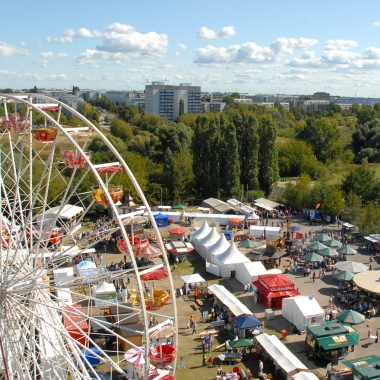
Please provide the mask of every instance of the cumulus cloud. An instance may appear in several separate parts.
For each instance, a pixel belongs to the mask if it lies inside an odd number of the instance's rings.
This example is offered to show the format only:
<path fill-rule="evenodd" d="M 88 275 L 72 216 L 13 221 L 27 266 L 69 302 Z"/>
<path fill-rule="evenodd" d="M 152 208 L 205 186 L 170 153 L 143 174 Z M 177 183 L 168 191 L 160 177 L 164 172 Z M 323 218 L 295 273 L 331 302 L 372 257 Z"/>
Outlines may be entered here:
<path fill-rule="evenodd" d="M 374 22 L 373 25 L 377 27 L 379 27 L 380 26 L 380 22 Z"/>
<path fill-rule="evenodd" d="M 112 53 L 121 53 L 132 56 L 140 55 L 145 56 L 159 57 L 165 54 L 168 46 L 168 36 L 165 34 L 159 34 L 155 32 L 149 32 L 145 34 L 134 31 L 136 30 L 131 26 L 126 24 L 114 23 L 105 28 L 107 30 L 104 34 L 105 39 L 104 39 L 103 44 L 96 47 L 97 51 Z"/>
<path fill-rule="evenodd" d="M 380 59 L 380 49 L 375 47 L 370 47 L 366 49 L 363 54 L 363 57 L 367 59 L 373 59 L 375 60 Z"/>
<path fill-rule="evenodd" d="M 337 39 L 339 40 L 328 40 L 325 44 L 325 50 L 333 50 L 346 51 L 358 46 L 358 42 L 351 40 L 343 40 Z"/>
<path fill-rule="evenodd" d="M 49 42 L 64 43 L 72 43 L 75 39 L 84 38 L 94 38 L 101 37 L 102 33 L 96 30 L 92 30 L 92 31 L 86 28 L 81 28 L 77 30 L 73 29 L 74 28 L 70 28 L 66 30 L 65 31 L 62 36 L 54 38 L 49 36 L 45 39 Z"/>
<path fill-rule="evenodd" d="M 0 42 L 0 57 L 4 57 L 18 55 L 30 55 L 30 52 L 25 48 L 25 44 L 21 43 L 20 45 L 12 45 L 4 42 Z"/>
<path fill-rule="evenodd" d="M 204 64 L 215 63 L 252 63 L 269 62 L 281 59 L 288 54 L 292 54 L 295 49 L 299 49 L 303 50 L 315 45 L 319 42 L 314 39 L 301 38 L 299 39 L 278 38 L 271 43 L 269 47 L 262 47 L 253 42 L 249 42 L 239 45 L 233 45 L 229 47 L 217 47 L 209 45 L 205 48 L 201 48 L 197 49 L 195 62 Z"/>
<path fill-rule="evenodd" d="M 182 43 L 178 43 L 180 44 L 178 45 L 181 50 L 186 50 L 187 48 L 188 47 L 184 44 Z"/>
<path fill-rule="evenodd" d="M 42 57 L 47 58 L 52 58 L 59 59 L 68 57 L 68 54 L 66 53 L 59 53 L 55 54 L 51 52 L 42 52 L 41 55 Z"/>
<path fill-rule="evenodd" d="M 233 26 L 226 26 L 221 29 L 218 33 L 213 30 L 209 29 L 206 27 L 202 27 L 197 33 L 197 37 L 201 39 L 220 39 L 229 38 L 236 34 L 236 31 L 235 31 Z"/>

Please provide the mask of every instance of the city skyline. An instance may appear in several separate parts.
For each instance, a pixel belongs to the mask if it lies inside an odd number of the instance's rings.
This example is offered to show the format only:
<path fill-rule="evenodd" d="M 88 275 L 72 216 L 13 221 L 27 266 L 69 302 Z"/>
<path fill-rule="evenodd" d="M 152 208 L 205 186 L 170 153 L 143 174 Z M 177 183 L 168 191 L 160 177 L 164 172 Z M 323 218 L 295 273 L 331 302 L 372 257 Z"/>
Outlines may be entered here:
<path fill-rule="evenodd" d="M 166 80 L 167 84 L 191 83 L 201 87 L 203 91 L 254 93 L 309 94 L 323 90 L 334 95 L 372 97 L 380 96 L 380 92 L 376 93 L 380 80 L 380 3 L 367 1 L 359 2 L 347 1 L 308 3 L 297 0 L 290 2 L 273 1 L 269 3 L 238 0 L 233 3 L 210 1 L 205 2 L 197 1 L 185 5 L 172 1 L 161 3 L 149 0 L 143 5 L 112 0 L 106 3 L 68 0 L 59 8 L 44 0 L 35 5 L 32 13 L 29 2 L 20 0 L 15 15 L 4 17 L 0 27 L 0 88 L 70 88 L 74 87 L 113 90 L 143 90 L 148 82 Z"/>

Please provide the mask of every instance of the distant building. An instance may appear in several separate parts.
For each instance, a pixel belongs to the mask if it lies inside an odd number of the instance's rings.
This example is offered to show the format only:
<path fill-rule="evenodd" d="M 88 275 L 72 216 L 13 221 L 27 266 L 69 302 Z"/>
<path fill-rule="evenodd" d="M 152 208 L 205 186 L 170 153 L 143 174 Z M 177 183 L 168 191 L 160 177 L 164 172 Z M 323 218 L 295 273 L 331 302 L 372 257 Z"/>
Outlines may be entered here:
<path fill-rule="evenodd" d="M 325 92 L 315 92 L 313 96 L 313 100 L 321 100 L 330 101 L 330 94 Z"/>
<path fill-rule="evenodd" d="M 218 113 L 223 111 L 226 105 L 226 103 L 225 102 L 217 101 L 211 101 L 209 102 L 202 102 L 202 112 Z"/>
<path fill-rule="evenodd" d="M 148 114 L 156 114 L 162 117 L 166 117 L 168 121 L 175 121 L 179 116 L 180 101 L 182 98 L 184 105 L 184 113 L 192 113 L 196 114 L 200 113 L 202 109 L 201 96 L 201 86 L 193 86 L 189 83 L 182 83 L 178 86 L 172 85 L 167 85 L 163 82 L 152 82 L 152 84 L 145 86 L 145 112 Z"/>
<path fill-rule="evenodd" d="M 275 102 L 258 102 L 253 104 L 258 105 L 264 106 L 268 108 L 275 108 Z M 286 111 L 289 111 L 289 104 L 288 102 L 280 103 L 280 105 L 282 105 Z"/>
<path fill-rule="evenodd" d="M 297 99 L 293 100 L 289 100 L 290 108 L 294 108 L 298 107 L 302 108 L 308 113 L 310 113 L 314 111 L 329 111 L 330 109 L 330 101 L 324 100 L 301 100 Z"/>

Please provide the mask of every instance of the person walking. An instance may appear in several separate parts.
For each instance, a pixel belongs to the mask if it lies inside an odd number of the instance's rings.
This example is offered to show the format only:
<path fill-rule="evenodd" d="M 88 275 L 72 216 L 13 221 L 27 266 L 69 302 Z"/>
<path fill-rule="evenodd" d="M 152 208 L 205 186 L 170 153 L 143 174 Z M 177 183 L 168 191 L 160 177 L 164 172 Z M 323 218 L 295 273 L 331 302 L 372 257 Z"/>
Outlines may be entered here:
<path fill-rule="evenodd" d="M 202 352 L 204 356 L 205 354 L 206 344 L 204 340 L 202 342 Z"/>
<path fill-rule="evenodd" d="M 315 282 L 315 276 L 316 278 L 315 271 L 313 271 L 312 276 L 313 282 Z"/>
<path fill-rule="evenodd" d="M 194 291 L 194 301 L 196 301 L 199 294 L 198 288 L 197 287 Z"/>
<path fill-rule="evenodd" d="M 367 338 L 369 339 L 371 335 L 371 329 L 369 325 L 367 325 L 368 330 L 367 333 Z"/>
<path fill-rule="evenodd" d="M 196 327 L 197 325 L 195 321 L 193 322 L 192 331 L 192 335 L 196 333 Z"/>
<path fill-rule="evenodd" d="M 202 367 L 205 367 L 206 365 L 206 361 L 207 359 L 205 355 L 203 355 L 202 362 Z"/>
<path fill-rule="evenodd" d="M 189 319 L 190 323 L 190 327 L 192 328 L 194 323 L 194 319 L 192 315 L 191 315 Z"/>

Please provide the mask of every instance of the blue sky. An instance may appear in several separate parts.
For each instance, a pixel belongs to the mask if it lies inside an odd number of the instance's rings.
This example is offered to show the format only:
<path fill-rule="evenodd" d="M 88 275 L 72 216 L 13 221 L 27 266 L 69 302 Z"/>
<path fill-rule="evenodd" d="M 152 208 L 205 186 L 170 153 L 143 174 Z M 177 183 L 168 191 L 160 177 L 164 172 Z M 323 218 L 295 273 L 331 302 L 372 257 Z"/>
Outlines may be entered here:
<path fill-rule="evenodd" d="M 168 84 L 190 83 L 202 86 L 202 91 L 236 91 L 244 93 L 266 93 L 311 94 L 317 91 L 325 91 L 334 95 L 380 97 L 380 1 L 325 0 L 315 1 L 281 0 L 265 1 L 244 0 L 169 1 L 147 0 L 141 2 L 122 0 L 92 1 L 82 0 L 55 2 L 41 0 L 34 2 L 19 0 L 8 8 L 0 24 L 0 88 L 71 88 L 75 85 L 83 89 L 143 90 L 145 82 L 167 79 Z"/>

